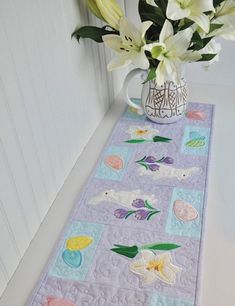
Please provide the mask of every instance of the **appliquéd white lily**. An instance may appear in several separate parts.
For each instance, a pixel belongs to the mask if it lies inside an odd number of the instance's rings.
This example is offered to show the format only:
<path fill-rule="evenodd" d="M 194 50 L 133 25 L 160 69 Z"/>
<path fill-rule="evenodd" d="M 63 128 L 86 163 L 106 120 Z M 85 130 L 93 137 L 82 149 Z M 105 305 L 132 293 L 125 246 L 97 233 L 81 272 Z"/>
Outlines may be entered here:
<path fill-rule="evenodd" d="M 206 33 L 208 33 L 210 28 L 210 19 L 208 15 L 204 14 L 206 12 L 210 11 L 214 11 L 213 0 L 169 0 L 168 3 L 167 7 L 167 11 L 166 13 L 168 18 L 172 20 L 179 20 L 185 18 L 187 18 L 193 21 L 199 25 Z"/>
<path fill-rule="evenodd" d="M 181 65 L 185 62 L 198 61 L 201 57 L 199 52 L 188 51 L 193 33 L 193 30 L 190 28 L 180 31 L 174 35 L 173 25 L 167 20 L 166 20 L 161 31 L 159 38 L 159 43 L 153 43 L 150 49 L 150 45 L 146 46 L 146 50 L 148 46 L 148 48 L 151 53 L 153 58 L 161 62 L 158 65 L 156 72 L 156 82 L 158 85 L 162 85 L 166 79 L 171 80 L 178 84 L 180 83 L 181 75 Z"/>
<path fill-rule="evenodd" d="M 130 263 L 130 270 L 134 273 L 141 276 L 143 284 L 146 285 L 150 284 L 154 282 L 158 279 L 170 285 L 174 285 L 176 281 L 176 274 L 181 271 L 181 268 L 177 266 L 172 264 L 172 258 L 170 253 L 162 253 L 156 254 L 149 250 L 142 250 L 141 253 L 141 258 Z"/>
<path fill-rule="evenodd" d="M 146 43 L 145 38 L 145 33 L 153 23 L 150 21 L 143 22 L 140 29 L 137 28 L 124 17 L 120 21 L 120 36 L 115 34 L 104 35 L 102 38 L 106 46 L 112 49 L 116 52 L 117 56 L 108 64 L 108 70 L 110 71 L 122 67 L 126 66 L 132 63 L 139 68 L 144 69 L 149 69 L 149 62 L 145 54 L 145 47 L 144 49 Z"/>
<path fill-rule="evenodd" d="M 149 125 L 144 125 L 146 126 L 129 126 L 127 133 L 130 135 L 131 139 L 147 139 L 152 140 L 154 136 L 158 135 L 159 134 L 159 130 L 153 128 Z"/>

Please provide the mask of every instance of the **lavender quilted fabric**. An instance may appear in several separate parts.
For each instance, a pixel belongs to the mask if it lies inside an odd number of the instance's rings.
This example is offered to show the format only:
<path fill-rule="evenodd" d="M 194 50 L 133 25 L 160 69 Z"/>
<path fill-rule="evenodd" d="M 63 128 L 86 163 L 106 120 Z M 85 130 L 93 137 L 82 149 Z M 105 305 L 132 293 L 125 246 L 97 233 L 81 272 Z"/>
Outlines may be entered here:
<path fill-rule="evenodd" d="M 144 116 L 140 116 L 129 107 L 118 122 L 105 147 L 94 170 L 81 194 L 72 216 L 63 232 L 43 274 L 27 305 L 32 306 L 170 306 L 189 306 L 198 305 L 199 282 L 202 272 L 200 264 L 204 223 L 208 164 L 213 116 L 213 105 L 194 103 L 190 103 L 187 115 L 177 123 L 169 125 L 159 125 L 150 121 Z"/>

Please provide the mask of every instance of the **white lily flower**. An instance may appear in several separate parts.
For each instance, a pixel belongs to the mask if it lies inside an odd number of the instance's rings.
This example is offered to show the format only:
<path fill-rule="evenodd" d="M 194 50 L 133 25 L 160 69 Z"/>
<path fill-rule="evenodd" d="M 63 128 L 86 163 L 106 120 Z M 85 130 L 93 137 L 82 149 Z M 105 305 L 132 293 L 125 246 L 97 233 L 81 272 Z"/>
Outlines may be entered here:
<path fill-rule="evenodd" d="M 160 85 L 164 83 L 166 79 L 171 80 L 179 84 L 181 79 L 181 66 L 183 62 L 195 61 L 201 58 L 201 55 L 197 52 L 187 51 L 190 45 L 193 32 L 191 28 L 181 31 L 174 35 L 174 31 L 172 25 L 167 19 L 164 24 L 161 32 L 159 38 L 159 43 L 153 43 L 150 50 L 152 57 L 160 61 L 156 71 L 156 83 Z M 149 48 L 150 48 L 150 45 L 145 46 Z"/>
<path fill-rule="evenodd" d="M 219 29 L 216 30 L 209 34 L 209 36 L 214 36 L 221 37 L 228 40 L 232 40 L 235 41 L 235 16 L 223 16 L 216 19 L 215 18 L 215 23 L 222 24 L 224 25 Z"/>
<path fill-rule="evenodd" d="M 218 36 L 216 37 L 221 37 L 228 40 L 235 40 L 235 1 L 233 0 L 227 0 L 223 2 L 218 6 L 217 6 L 215 11 L 211 16 L 211 21 L 212 19 L 214 24 L 220 24 L 223 26 L 222 27 L 211 32 L 207 35 L 207 37 Z"/>
<path fill-rule="evenodd" d="M 117 57 L 114 58 L 108 65 L 108 70 L 110 71 L 122 67 L 124 67 L 132 63 L 137 67 L 143 69 L 149 69 L 149 62 L 146 56 L 144 47 L 146 42 L 145 41 L 145 34 L 146 32 L 152 24 L 152 22 L 148 21 L 142 23 L 141 29 L 137 28 L 124 17 L 120 20 L 120 36 L 111 34 L 109 35 L 105 35 L 102 37 L 104 42 L 106 46 L 112 49 L 117 53 Z"/>
<path fill-rule="evenodd" d="M 150 125 L 146 125 L 144 126 L 130 126 L 127 131 L 128 134 L 130 135 L 131 139 L 144 139 L 149 140 L 153 139 L 153 137 L 159 134 L 159 131 L 157 129 L 153 129 Z"/>
<path fill-rule="evenodd" d="M 196 23 L 207 33 L 209 32 L 210 25 L 210 21 L 209 16 L 203 13 L 209 11 L 214 11 L 213 0 L 196 0 L 198 1 L 192 0 L 170 0 L 168 1 L 167 12 L 167 17 L 172 20 L 179 20 L 184 18 L 188 18 Z"/>
<path fill-rule="evenodd" d="M 219 61 L 219 54 L 222 48 L 220 43 L 217 43 L 215 39 L 212 39 L 201 51 L 200 49 L 201 54 L 218 54 L 215 57 L 204 66 L 206 69 L 210 68 L 211 65 Z"/>
<path fill-rule="evenodd" d="M 149 250 L 142 250 L 141 253 L 141 259 L 131 262 L 130 266 L 130 270 L 134 273 L 138 275 L 142 276 L 142 280 L 144 285 L 150 284 L 154 282 L 158 279 L 170 285 L 174 285 L 176 281 L 176 273 L 181 271 L 181 268 L 172 264 L 172 259 L 170 253 L 160 253 L 157 255 Z"/>

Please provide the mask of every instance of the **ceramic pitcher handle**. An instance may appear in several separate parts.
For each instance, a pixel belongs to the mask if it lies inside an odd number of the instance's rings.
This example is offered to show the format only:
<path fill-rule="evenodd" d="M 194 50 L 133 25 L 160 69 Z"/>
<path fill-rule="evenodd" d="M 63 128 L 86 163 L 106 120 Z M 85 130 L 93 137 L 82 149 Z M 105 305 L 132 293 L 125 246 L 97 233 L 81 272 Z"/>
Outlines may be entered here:
<path fill-rule="evenodd" d="M 129 86 L 130 81 L 131 81 L 134 76 L 139 74 L 143 74 L 145 72 L 141 69 L 137 68 L 129 72 L 126 77 L 124 81 L 123 90 L 123 95 L 126 103 L 131 107 L 137 110 L 138 114 L 143 115 L 144 113 L 144 108 L 143 110 L 142 106 L 137 105 L 133 102 L 131 100 L 128 92 Z"/>

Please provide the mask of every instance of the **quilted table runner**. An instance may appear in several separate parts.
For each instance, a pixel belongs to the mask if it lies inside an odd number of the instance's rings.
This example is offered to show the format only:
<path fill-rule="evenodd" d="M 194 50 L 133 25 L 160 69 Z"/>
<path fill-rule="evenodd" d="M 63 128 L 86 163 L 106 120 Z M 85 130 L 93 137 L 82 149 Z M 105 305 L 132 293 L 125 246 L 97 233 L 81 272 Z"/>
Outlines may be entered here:
<path fill-rule="evenodd" d="M 188 112 L 185 118 L 174 124 L 168 125 L 159 125 L 150 121 L 144 116 L 137 115 L 133 109 L 128 108 L 118 122 L 98 161 L 97 165 L 84 188 L 71 217 L 52 255 L 37 287 L 34 291 L 27 305 L 34 306 L 184 306 L 198 305 L 199 280 L 203 272 L 200 268 L 204 222 L 208 164 L 213 115 L 213 105 L 190 103 Z"/>

